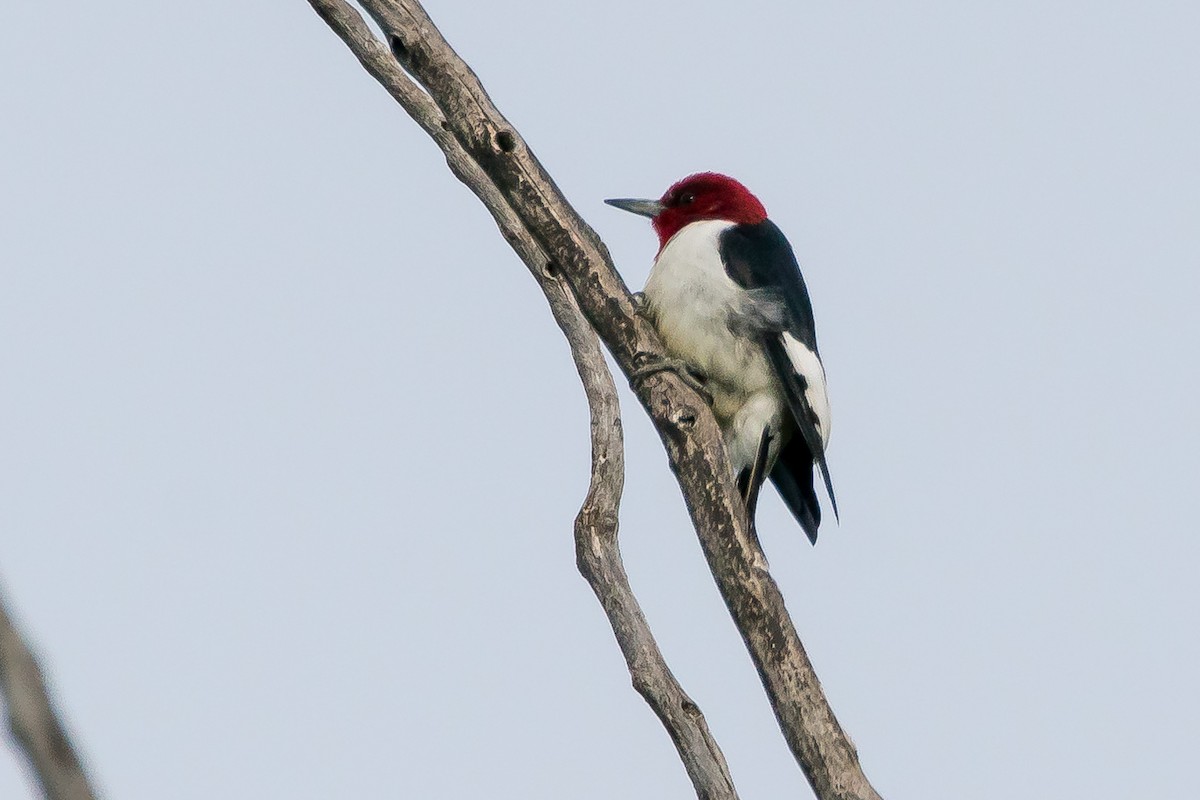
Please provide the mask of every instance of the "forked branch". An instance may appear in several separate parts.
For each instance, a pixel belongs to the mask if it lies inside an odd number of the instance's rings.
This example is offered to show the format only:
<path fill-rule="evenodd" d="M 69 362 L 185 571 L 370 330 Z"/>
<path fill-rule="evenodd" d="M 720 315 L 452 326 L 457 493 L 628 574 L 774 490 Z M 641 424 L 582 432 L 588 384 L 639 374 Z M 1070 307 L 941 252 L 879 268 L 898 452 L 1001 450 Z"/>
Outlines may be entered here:
<path fill-rule="evenodd" d="M 615 548 L 617 502 L 620 494 L 620 443 L 610 377 L 595 371 L 603 362 L 581 354 L 576 342 L 592 337 L 564 323 L 565 298 L 571 296 L 627 376 L 666 357 L 660 340 L 637 310 L 602 241 L 567 202 L 520 136 L 494 106 L 475 75 L 446 42 L 416 0 L 359 0 L 389 38 L 395 61 L 345 0 L 308 0 L 370 71 L 441 147 L 454 174 L 480 197 L 541 285 L 572 346 L 591 403 L 593 434 L 593 484 L 575 527 L 580 565 L 608 612 L 637 685 L 670 730 L 701 797 L 733 797 L 733 788 L 698 782 L 696 765 L 705 759 L 727 779 L 729 774 L 706 728 L 681 726 L 703 720 L 674 681 L 652 690 L 643 680 L 641 653 L 651 653 L 661 662 L 645 623 L 628 588 Z M 784 736 L 820 800 L 879 800 L 860 768 L 856 751 L 834 717 L 747 522 L 733 484 L 716 422 L 702 399 L 672 372 L 657 372 L 633 387 L 661 435 L 712 573 L 759 672 Z M 642 640 L 622 637 L 628 623 Z"/>
<path fill-rule="evenodd" d="M 567 338 L 591 411 L 592 470 L 588 493 L 574 525 L 578 566 L 602 604 L 627 662 L 634 684 L 670 732 L 699 797 L 709 800 L 736 800 L 737 796 L 723 756 L 696 705 L 687 697 L 667 666 L 629 584 L 617 544 L 619 509 L 624 477 L 623 444 L 617 391 L 597 337 L 541 245 L 530 235 L 507 201 L 448 131 L 439 107 L 405 75 L 394 57 L 376 39 L 360 15 L 345 2 L 313 2 L 318 12 L 351 48 L 365 66 L 442 148 L 452 172 L 478 195 L 494 217 L 505 239 L 525 262 L 544 293 L 556 321 Z"/>

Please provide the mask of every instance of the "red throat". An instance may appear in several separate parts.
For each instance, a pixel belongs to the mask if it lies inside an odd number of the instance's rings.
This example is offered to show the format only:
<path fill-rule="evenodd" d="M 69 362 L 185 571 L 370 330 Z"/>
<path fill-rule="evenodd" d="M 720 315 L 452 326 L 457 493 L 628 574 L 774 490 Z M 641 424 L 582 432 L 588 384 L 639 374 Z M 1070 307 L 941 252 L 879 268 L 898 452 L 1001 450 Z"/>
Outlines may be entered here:
<path fill-rule="evenodd" d="M 660 241 L 660 249 L 681 229 L 692 222 L 704 220 L 723 220 L 739 224 L 758 224 L 768 218 L 764 206 L 745 186 L 733 178 L 715 172 L 703 172 L 686 177 L 669 188 L 660 201 L 665 208 L 651 221 Z"/>

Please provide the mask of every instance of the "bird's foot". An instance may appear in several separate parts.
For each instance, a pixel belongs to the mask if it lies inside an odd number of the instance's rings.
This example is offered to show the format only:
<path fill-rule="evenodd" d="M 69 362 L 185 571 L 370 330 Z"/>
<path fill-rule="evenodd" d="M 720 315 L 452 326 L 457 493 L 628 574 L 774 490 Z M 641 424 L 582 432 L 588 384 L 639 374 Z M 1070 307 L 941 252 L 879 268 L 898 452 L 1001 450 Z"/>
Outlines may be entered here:
<path fill-rule="evenodd" d="M 688 386 L 701 395 L 707 404 L 711 406 L 713 401 L 712 395 L 706 388 L 707 380 L 706 376 L 680 359 L 668 358 L 656 359 L 644 364 L 633 371 L 630 377 L 630 382 L 636 386 L 652 375 L 660 372 L 671 371 L 678 375 Z"/>

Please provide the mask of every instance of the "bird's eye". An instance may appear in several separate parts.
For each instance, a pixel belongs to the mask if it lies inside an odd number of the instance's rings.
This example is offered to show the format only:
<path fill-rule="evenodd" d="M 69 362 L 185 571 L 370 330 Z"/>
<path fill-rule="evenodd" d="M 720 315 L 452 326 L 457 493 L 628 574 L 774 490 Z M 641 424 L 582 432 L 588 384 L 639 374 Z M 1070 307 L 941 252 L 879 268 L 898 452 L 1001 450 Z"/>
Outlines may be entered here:
<path fill-rule="evenodd" d="M 688 192 L 681 194 L 678 200 L 679 205 L 686 205 L 691 203 L 695 201 L 695 194 L 691 192 Z"/>

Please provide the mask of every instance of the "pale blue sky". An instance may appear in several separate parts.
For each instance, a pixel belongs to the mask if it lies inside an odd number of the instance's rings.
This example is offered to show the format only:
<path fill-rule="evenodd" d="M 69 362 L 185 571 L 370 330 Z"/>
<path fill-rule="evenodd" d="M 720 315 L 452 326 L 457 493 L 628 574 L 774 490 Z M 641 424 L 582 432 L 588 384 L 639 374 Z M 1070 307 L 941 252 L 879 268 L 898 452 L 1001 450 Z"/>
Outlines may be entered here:
<path fill-rule="evenodd" d="M 665 733 L 633 690 L 602 612 L 574 568 L 570 525 L 587 481 L 586 409 L 566 349 L 533 283 L 439 154 L 302 0 L 229 6 L 189 3 L 13 5 L 0 35 L 0 375 L 0 580 L 43 657 L 97 783 L 109 798 L 687 798 L 692 792 Z M 759 528 L 774 571 L 832 702 L 886 798 L 1192 797 L 1200 712 L 1197 563 L 1200 246 L 1200 5 L 1179 3 L 624 3 L 591 4 L 430 2 L 429 9 L 579 209 L 607 241 L 630 284 L 640 288 L 656 246 L 648 224 L 602 205 L 605 196 L 653 196 L 691 170 L 725 170 L 753 188 L 796 247 L 813 296 L 834 411 L 830 461 L 843 516 L 812 548 L 772 492 L 764 493 Z M 628 570 L 673 669 L 707 715 L 745 799 L 808 795 L 703 562 L 655 433 L 626 393 L 629 474 L 622 532 Z M 0 758 L 0 798 L 32 796 L 13 755 Z"/>

